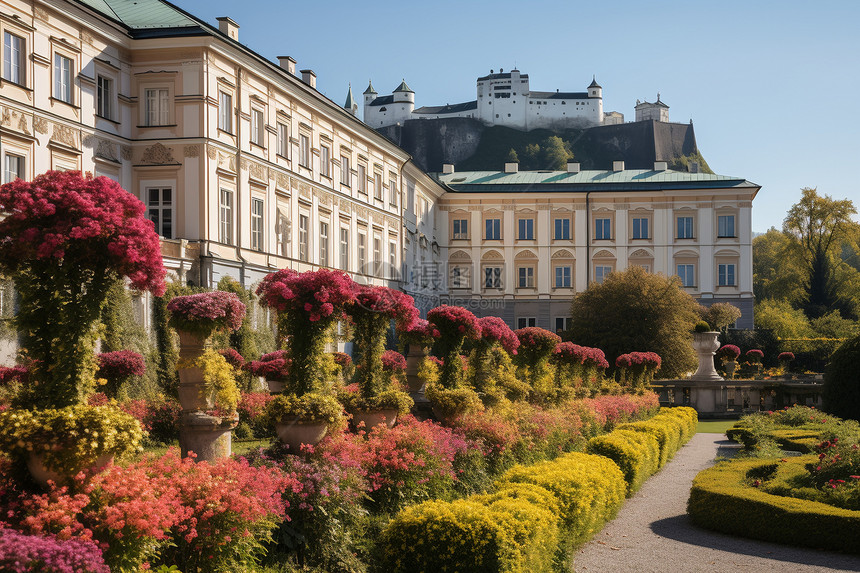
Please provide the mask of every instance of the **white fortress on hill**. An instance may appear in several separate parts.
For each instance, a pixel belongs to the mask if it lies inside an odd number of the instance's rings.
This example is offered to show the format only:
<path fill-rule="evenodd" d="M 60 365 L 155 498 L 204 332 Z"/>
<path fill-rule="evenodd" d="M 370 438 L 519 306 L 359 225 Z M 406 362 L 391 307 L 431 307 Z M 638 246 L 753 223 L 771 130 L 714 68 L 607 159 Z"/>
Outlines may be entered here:
<path fill-rule="evenodd" d="M 437 119 L 461 117 L 477 119 L 488 125 L 500 125 L 526 131 L 539 128 L 557 129 L 587 127 L 618 123 L 623 123 L 623 115 L 617 112 L 604 114 L 603 107 L 602 87 L 594 79 L 584 92 L 543 92 L 530 90 L 529 76 L 516 69 L 505 72 L 501 69 L 496 73 L 490 69 L 490 74 L 477 79 L 477 100 L 450 105 L 415 107 L 415 94 L 404 81 L 397 87 L 391 95 L 379 96 L 371 83 L 364 93 L 364 122 L 375 129 L 400 124 L 409 119 Z M 347 102 L 347 110 L 358 111 L 350 93 Z"/>

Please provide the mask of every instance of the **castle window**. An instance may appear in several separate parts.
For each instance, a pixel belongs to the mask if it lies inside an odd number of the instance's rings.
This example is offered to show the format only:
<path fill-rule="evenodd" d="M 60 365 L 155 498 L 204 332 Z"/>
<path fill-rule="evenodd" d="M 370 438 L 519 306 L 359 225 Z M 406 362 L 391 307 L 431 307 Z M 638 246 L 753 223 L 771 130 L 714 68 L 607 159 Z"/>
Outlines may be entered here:
<path fill-rule="evenodd" d="M 566 101 L 562 101 L 562 105 L 566 105 Z"/>
<path fill-rule="evenodd" d="M 386 107 L 382 107 L 381 109 L 380 107 L 380 112 L 386 112 L 387 110 L 387 108 Z"/>

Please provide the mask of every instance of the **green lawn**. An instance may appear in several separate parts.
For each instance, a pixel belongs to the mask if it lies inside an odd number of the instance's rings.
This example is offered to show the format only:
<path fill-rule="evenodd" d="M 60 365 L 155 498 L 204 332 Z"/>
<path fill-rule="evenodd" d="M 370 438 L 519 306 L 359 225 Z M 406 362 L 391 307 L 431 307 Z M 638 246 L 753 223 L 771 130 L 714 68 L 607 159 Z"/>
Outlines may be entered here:
<path fill-rule="evenodd" d="M 727 429 L 732 427 L 738 420 L 728 419 L 726 420 L 709 420 L 699 421 L 697 427 L 697 433 L 712 433 L 723 434 Z"/>
<path fill-rule="evenodd" d="M 233 455 L 234 454 L 244 455 L 261 447 L 268 447 L 273 441 L 269 439 L 240 441 L 233 439 L 231 446 Z M 163 455 L 167 450 L 169 446 L 159 445 L 157 446 L 150 446 L 145 448 L 145 453 L 150 453 L 158 455 Z M 172 445 L 178 447 L 178 442 Z"/>

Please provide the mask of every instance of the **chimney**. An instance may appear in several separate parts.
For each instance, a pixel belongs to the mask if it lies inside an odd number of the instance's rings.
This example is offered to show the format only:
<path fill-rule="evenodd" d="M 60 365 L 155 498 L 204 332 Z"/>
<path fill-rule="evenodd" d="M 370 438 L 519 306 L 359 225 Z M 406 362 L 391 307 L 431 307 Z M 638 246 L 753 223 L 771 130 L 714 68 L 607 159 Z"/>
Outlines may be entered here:
<path fill-rule="evenodd" d="M 455 172 L 455 168 L 453 164 L 448 163 L 444 163 L 442 166 L 442 173 L 445 174 L 452 174 Z"/>
<path fill-rule="evenodd" d="M 517 173 L 518 171 L 518 165 L 520 165 L 516 162 L 506 162 L 505 165 L 504 172 L 507 173 Z"/>
<path fill-rule="evenodd" d="M 693 173 L 699 173 L 699 163 L 696 161 L 690 161 L 688 165 L 688 172 Z"/>
<path fill-rule="evenodd" d="M 654 163 L 654 171 L 665 171 L 669 168 L 667 162 L 663 161 L 658 161 Z"/>
<path fill-rule="evenodd" d="M 308 85 L 312 88 L 316 89 L 316 74 L 312 71 L 314 70 L 306 69 L 301 71 L 301 75 L 302 81 Z"/>
<path fill-rule="evenodd" d="M 239 25 L 229 17 L 220 17 L 216 19 L 219 23 L 219 30 L 233 40 L 238 41 L 238 33 Z"/>
<path fill-rule="evenodd" d="M 291 75 L 295 76 L 296 72 L 296 60 L 289 56 L 278 56 L 278 59 L 280 67 L 285 70 Z"/>
<path fill-rule="evenodd" d="M 615 172 L 624 171 L 625 167 L 625 164 L 623 160 L 621 161 L 613 161 L 613 165 L 612 170 Z"/>
<path fill-rule="evenodd" d="M 570 173 L 579 173 L 581 168 L 579 162 L 569 161 L 567 163 L 567 172 Z"/>

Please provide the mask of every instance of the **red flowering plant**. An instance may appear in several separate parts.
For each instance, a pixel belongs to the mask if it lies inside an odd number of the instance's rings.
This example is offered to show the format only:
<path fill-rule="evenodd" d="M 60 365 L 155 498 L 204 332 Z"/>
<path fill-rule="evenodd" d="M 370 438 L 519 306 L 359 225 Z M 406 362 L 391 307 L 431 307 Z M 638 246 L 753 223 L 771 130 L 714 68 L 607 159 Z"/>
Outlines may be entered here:
<path fill-rule="evenodd" d="M 0 570 L 10 573 L 27 573 L 37 571 L 44 573 L 111 573 L 105 562 L 101 551 L 95 543 L 74 539 L 64 540 L 54 536 L 27 535 L 11 529 L 0 528 Z"/>
<path fill-rule="evenodd" d="M 649 388 L 654 375 L 661 365 L 661 359 L 659 355 L 653 352 L 631 352 L 617 357 L 615 363 L 621 374 L 621 384 L 637 392 L 641 392 Z"/>
<path fill-rule="evenodd" d="M 521 343 L 515 361 L 519 370 L 519 377 L 528 382 L 532 389 L 531 398 L 539 402 L 555 402 L 559 396 L 555 384 L 555 376 L 554 365 L 550 360 L 556 347 L 562 340 L 559 336 L 547 330 L 537 327 L 527 327 L 516 330 L 515 333 Z"/>
<path fill-rule="evenodd" d="M 169 325 L 179 331 L 187 332 L 205 340 L 216 331 L 236 331 L 241 327 L 246 311 L 246 307 L 235 293 L 220 291 L 213 291 L 175 297 L 168 303 L 167 308 L 170 315 Z"/>
<path fill-rule="evenodd" d="M 398 352 L 394 350 L 387 350 L 383 352 L 381 359 L 383 371 L 397 374 L 405 372 L 406 366 L 406 358 Z"/>
<path fill-rule="evenodd" d="M 748 363 L 757 365 L 762 363 L 764 355 L 763 351 L 759 349 L 749 349 L 745 354 L 745 361 Z"/>
<path fill-rule="evenodd" d="M 791 352 L 781 352 L 778 356 L 778 360 L 784 373 L 790 372 L 790 363 L 795 360 L 795 355 Z"/>
<path fill-rule="evenodd" d="M 245 365 L 245 360 L 239 352 L 233 348 L 225 348 L 217 351 L 222 355 L 225 359 L 235 370 L 244 369 Z"/>
<path fill-rule="evenodd" d="M 740 347 L 730 344 L 725 344 L 718 349 L 715 354 L 722 362 L 732 361 L 737 360 L 741 353 Z"/>
<path fill-rule="evenodd" d="M 474 388 L 481 394 L 485 404 L 498 402 L 500 389 L 496 387 L 505 373 L 500 370 L 509 366 L 504 360 L 499 360 L 496 351 L 502 351 L 515 356 L 520 345 L 520 341 L 503 319 L 493 316 L 489 316 L 478 319 L 481 334 L 480 338 L 471 343 L 470 364 L 471 381 Z"/>
<path fill-rule="evenodd" d="M 406 345 L 412 345 L 424 348 L 432 346 L 441 335 L 440 331 L 426 320 L 417 318 L 408 329 L 397 329 L 399 341 Z"/>
<path fill-rule="evenodd" d="M 460 387 L 463 382 L 463 370 L 460 366 L 460 357 L 464 343 L 467 339 L 478 340 L 481 335 L 481 328 L 475 315 L 467 309 L 457 306 L 442 305 L 429 311 L 427 315 L 430 326 L 440 333 L 437 346 L 443 360 L 439 383 L 445 388 L 451 389 Z"/>
<path fill-rule="evenodd" d="M 21 383 L 26 383 L 28 378 L 28 370 L 26 366 L 22 365 L 17 365 L 10 367 L 0 367 L 0 384 L 7 385 L 14 382 Z"/>
<path fill-rule="evenodd" d="M 108 397 L 115 398 L 121 385 L 134 376 L 142 376 L 145 372 L 145 363 L 142 355 L 129 349 L 98 354 L 98 368 L 97 376 L 107 382 L 100 388 Z"/>
<path fill-rule="evenodd" d="M 247 393 L 243 393 L 237 407 L 240 423 L 248 424 L 254 436 L 260 438 L 269 437 L 274 435 L 274 429 L 271 425 L 265 413 L 266 408 L 268 404 L 274 397 L 269 392 L 251 392 Z"/>
<path fill-rule="evenodd" d="M 559 389 L 575 393 L 584 391 L 584 378 L 585 364 L 588 354 L 588 348 L 577 345 L 572 342 L 562 342 L 557 345 L 553 352 L 552 360 L 556 367 L 556 384 Z"/>
<path fill-rule="evenodd" d="M 583 374 L 584 382 L 591 388 L 597 388 L 603 378 L 605 370 L 609 367 L 609 363 L 605 356 L 605 353 L 600 348 L 584 347 L 586 352 Z"/>
<path fill-rule="evenodd" d="M 404 413 L 412 407 L 412 400 L 403 392 L 392 387 L 392 373 L 385 371 L 383 359 L 386 335 L 392 321 L 396 323 L 398 330 L 409 331 L 419 316 L 412 297 L 400 291 L 381 286 L 368 286 L 356 285 L 354 290 L 355 302 L 347 311 L 353 324 L 354 341 L 353 351 L 356 366 L 354 378 L 360 388 L 358 394 L 343 395 L 344 399 L 351 398 L 344 406 L 351 412 L 359 411 L 396 410 L 400 413 Z"/>
<path fill-rule="evenodd" d="M 62 407 L 86 403 L 87 396 L 94 391 L 96 363 L 94 347 L 97 336 L 94 328 L 110 287 L 118 279 L 127 278 L 132 288 L 150 291 L 159 296 L 164 292 L 165 271 L 162 264 L 159 239 L 151 222 L 145 218 L 145 207 L 141 201 L 107 177 L 82 176 L 80 172 L 49 171 L 30 182 L 19 179 L 0 187 L 0 209 L 5 215 L 0 224 L 0 270 L 15 282 L 20 297 L 19 314 L 13 319 L 32 362 L 29 385 L 30 391 L 23 399 L 26 404 L 41 407 Z"/>

